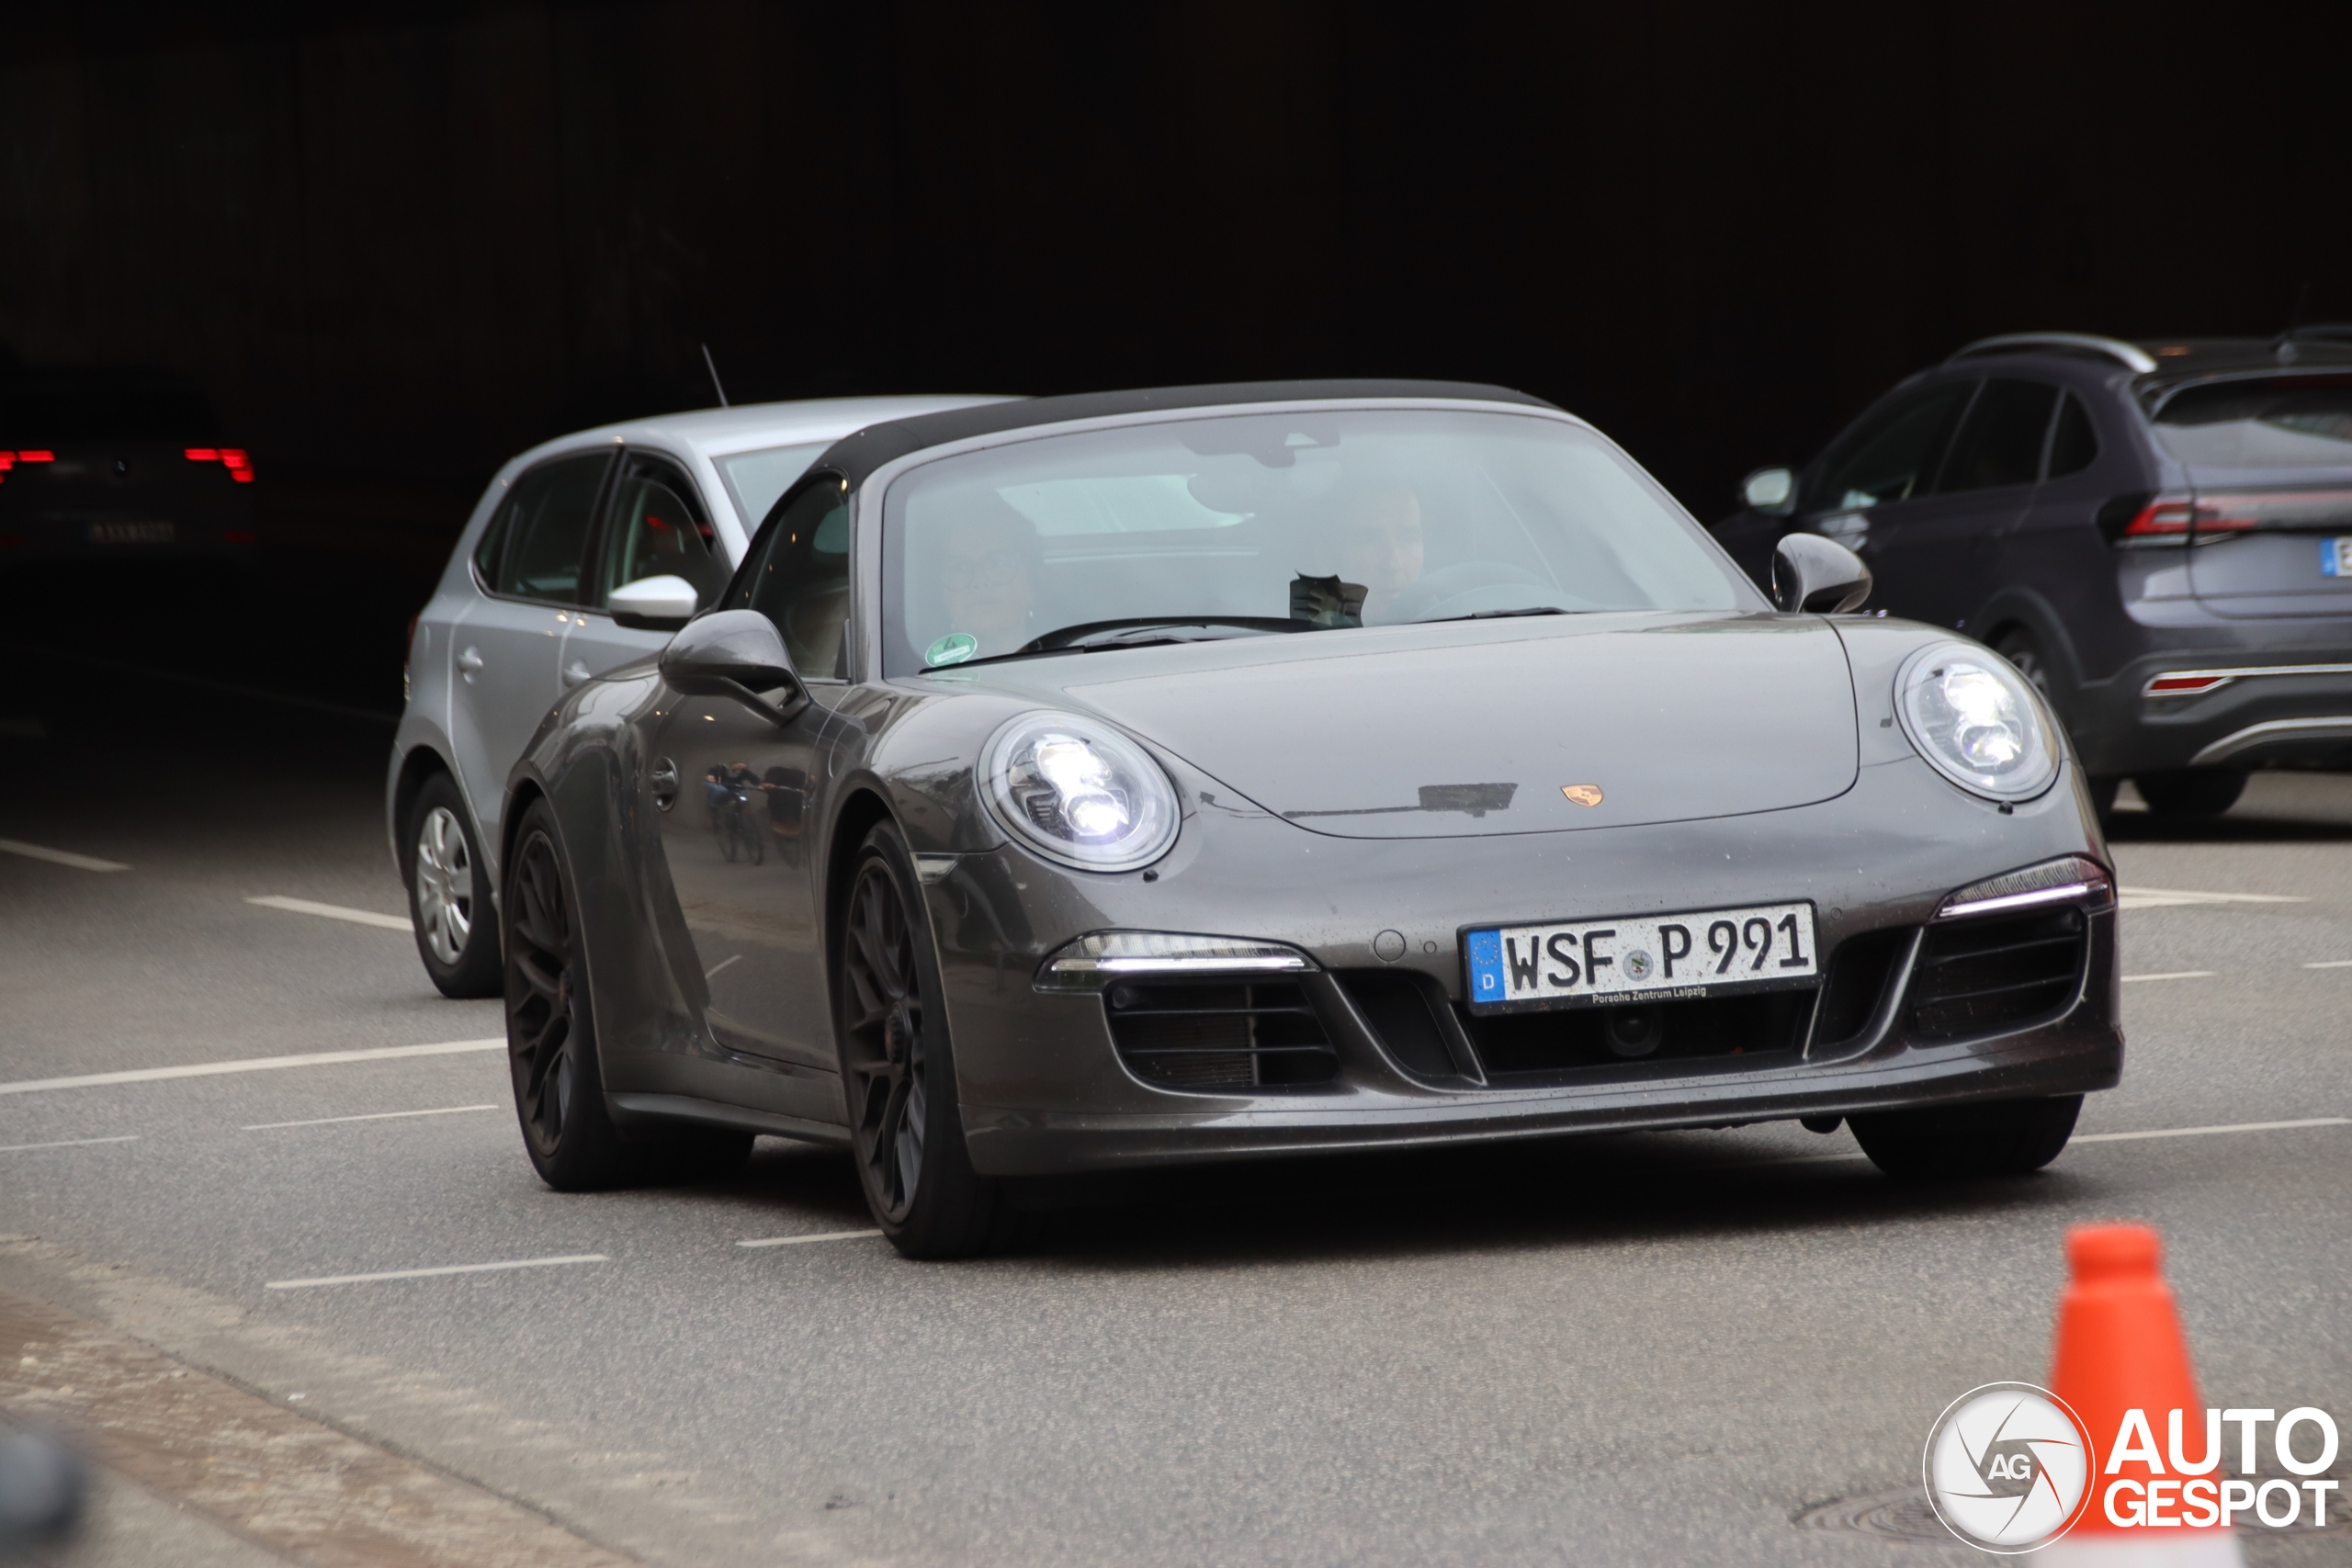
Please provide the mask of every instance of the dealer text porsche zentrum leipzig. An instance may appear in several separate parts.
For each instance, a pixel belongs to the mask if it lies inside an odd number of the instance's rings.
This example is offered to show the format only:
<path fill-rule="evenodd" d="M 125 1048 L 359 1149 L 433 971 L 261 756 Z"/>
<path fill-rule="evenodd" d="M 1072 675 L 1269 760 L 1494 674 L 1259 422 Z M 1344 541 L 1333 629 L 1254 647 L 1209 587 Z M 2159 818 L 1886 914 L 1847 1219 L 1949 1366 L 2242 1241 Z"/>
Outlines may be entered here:
<path fill-rule="evenodd" d="M 878 1224 L 910 1256 L 968 1255 L 1008 1235 L 1022 1176 L 1347 1147 L 1846 1116 L 1872 1158 L 1899 1175 L 2031 1170 L 2064 1146 L 2084 1091 L 2114 1085 L 2120 1068 L 2110 871 L 2075 766 L 2033 691 L 1999 657 L 1932 627 L 1846 615 L 1868 574 L 1826 540 L 1791 541 L 1777 609 L 1641 469 L 1584 423 L 1513 391 L 1447 383 L 1324 382 L 1193 388 L 994 404 L 877 424 L 841 440 L 773 508 L 723 598 L 659 655 L 581 686 L 554 710 L 514 774 L 502 827 L 508 1022 L 518 1107 L 533 1162 L 557 1186 L 594 1186 L 740 1159 L 754 1133 L 849 1141 Z"/>

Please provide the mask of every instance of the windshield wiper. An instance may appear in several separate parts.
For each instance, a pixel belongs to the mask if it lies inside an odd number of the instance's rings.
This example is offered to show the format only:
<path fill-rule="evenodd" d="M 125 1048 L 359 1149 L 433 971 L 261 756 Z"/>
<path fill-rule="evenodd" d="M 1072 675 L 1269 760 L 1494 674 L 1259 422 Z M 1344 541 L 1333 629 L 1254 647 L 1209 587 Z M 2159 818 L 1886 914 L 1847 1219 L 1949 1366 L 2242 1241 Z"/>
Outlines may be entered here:
<path fill-rule="evenodd" d="M 1566 615 L 1577 613 L 1558 606 L 1532 606 L 1521 608 L 1483 610 L 1455 616 L 1433 617 L 1418 621 L 1411 624 L 1441 624 L 1449 622 L 1494 618 L 1506 618 L 1542 615 Z"/>
<path fill-rule="evenodd" d="M 1088 652 L 1116 649 L 1227 639 L 1234 635 L 1211 632 L 1207 628 L 1220 626 L 1241 628 L 1241 636 L 1252 633 L 1283 633 L 1312 629 L 1306 622 L 1267 617 L 1210 615 L 1192 617 L 1148 616 L 1075 624 L 1050 631 L 1012 652 L 965 660 L 960 667 L 1065 652 Z M 1182 629 L 1192 627 L 1203 628 L 1197 635 Z"/>

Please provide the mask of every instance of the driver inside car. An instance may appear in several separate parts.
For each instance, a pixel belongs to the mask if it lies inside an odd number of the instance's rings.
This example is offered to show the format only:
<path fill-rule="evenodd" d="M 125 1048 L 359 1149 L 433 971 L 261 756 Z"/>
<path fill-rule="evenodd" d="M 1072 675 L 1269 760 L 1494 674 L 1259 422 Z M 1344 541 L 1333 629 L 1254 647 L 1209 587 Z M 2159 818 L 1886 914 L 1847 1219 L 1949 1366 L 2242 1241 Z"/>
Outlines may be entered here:
<path fill-rule="evenodd" d="M 978 647 L 963 657 L 990 657 L 1017 651 L 1047 627 L 1034 626 L 1035 534 L 1018 515 L 985 513 L 959 520 L 949 532 L 942 548 L 943 594 L 950 635 L 960 634 L 976 641 Z"/>
<path fill-rule="evenodd" d="M 1385 624 L 1393 609 L 1422 578 L 1425 563 L 1421 502 L 1414 489 L 1400 485 L 1363 491 L 1347 497 L 1341 504 L 1336 539 L 1339 577 L 1346 583 L 1363 585 L 1364 594 L 1360 614 L 1364 625 Z"/>

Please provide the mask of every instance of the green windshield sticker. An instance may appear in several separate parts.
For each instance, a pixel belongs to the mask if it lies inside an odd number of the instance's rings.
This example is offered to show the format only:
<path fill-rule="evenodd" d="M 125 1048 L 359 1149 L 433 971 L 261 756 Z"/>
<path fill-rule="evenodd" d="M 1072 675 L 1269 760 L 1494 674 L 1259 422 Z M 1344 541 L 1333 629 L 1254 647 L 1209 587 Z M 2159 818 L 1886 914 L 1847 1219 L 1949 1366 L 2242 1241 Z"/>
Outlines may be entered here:
<path fill-rule="evenodd" d="M 973 657 L 978 648 L 977 639 L 968 634 L 950 633 L 940 637 L 930 646 L 925 654 L 925 664 L 933 668 L 956 664 Z"/>

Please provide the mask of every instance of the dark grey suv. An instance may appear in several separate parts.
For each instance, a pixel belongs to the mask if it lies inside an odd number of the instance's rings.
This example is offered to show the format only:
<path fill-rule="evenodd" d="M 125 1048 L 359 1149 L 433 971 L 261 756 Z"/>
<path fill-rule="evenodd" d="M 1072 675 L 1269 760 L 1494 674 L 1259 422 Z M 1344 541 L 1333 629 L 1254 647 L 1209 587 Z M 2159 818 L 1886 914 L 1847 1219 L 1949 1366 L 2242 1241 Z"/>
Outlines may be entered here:
<path fill-rule="evenodd" d="M 1792 530 L 1817 531 L 1860 551 L 1876 575 L 1876 600 L 1888 613 L 1958 628 L 2004 652 L 2042 689 L 2066 726 L 2103 805 L 2129 776 L 2156 812 L 2196 816 L 2226 810 L 2257 766 L 2352 767 L 2352 327 L 2308 327 L 2276 339 L 2130 343 L 2075 333 L 2018 333 L 1976 343 L 1891 389 L 1802 471 L 1767 468 L 1743 483 L 1743 510 L 1715 525 L 1716 536 L 1754 578 L 1767 581 L 1774 544 Z"/>

